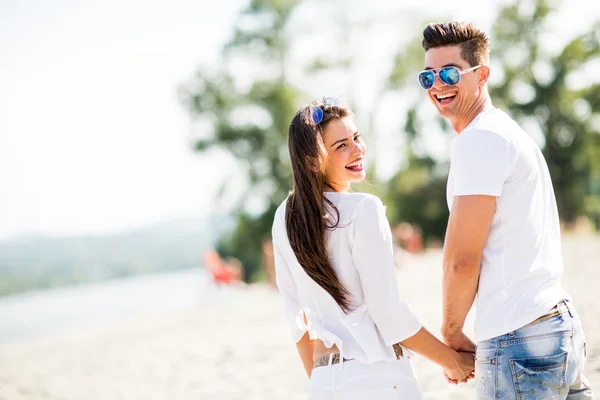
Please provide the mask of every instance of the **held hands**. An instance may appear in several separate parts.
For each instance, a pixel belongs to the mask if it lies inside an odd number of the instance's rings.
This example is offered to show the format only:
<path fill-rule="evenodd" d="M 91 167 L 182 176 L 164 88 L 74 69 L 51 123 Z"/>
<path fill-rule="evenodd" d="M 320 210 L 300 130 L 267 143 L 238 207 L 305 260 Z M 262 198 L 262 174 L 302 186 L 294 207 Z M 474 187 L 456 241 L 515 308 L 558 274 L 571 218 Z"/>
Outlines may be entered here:
<path fill-rule="evenodd" d="M 444 370 L 444 374 L 447 381 L 452 384 L 465 383 L 470 379 L 474 378 L 475 358 L 475 354 L 470 352 L 458 351 L 455 363 L 451 368 L 447 368 Z"/>
<path fill-rule="evenodd" d="M 458 352 L 456 366 L 453 368 L 444 370 L 445 376 L 448 382 L 452 384 L 465 383 L 474 377 L 476 344 L 461 331 L 452 335 L 443 335 L 443 340 L 447 346 Z"/>

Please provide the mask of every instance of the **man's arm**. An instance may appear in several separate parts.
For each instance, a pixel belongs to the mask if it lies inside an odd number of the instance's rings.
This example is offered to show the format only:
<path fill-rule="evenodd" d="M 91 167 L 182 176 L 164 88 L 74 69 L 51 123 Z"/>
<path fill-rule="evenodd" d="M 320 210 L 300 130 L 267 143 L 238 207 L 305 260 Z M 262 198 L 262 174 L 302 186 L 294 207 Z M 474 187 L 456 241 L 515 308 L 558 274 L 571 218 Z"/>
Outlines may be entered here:
<path fill-rule="evenodd" d="M 496 197 L 484 195 L 466 195 L 454 197 L 444 246 L 443 265 L 443 313 L 442 336 L 446 344 L 457 350 L 474 351 L 474 344 L 462 332 L 466 317 L 473 304 L 478 287 L 482 254 L 488 236 L 496 205 Z"/>

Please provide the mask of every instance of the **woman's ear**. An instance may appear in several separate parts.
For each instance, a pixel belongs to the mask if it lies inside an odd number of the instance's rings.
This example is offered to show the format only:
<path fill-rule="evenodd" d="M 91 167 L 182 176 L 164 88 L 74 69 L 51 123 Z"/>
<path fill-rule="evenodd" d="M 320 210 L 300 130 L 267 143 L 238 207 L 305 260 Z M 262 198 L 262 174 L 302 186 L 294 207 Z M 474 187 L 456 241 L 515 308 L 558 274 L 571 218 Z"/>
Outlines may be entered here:
<path fill-rule="evenodd" d="M 306 156 L 305 161 L 307 168 L 313 172 L 316 173 L 320 172 L 320 163 L 318 159 L 319 158 L 314 157 Z"/>

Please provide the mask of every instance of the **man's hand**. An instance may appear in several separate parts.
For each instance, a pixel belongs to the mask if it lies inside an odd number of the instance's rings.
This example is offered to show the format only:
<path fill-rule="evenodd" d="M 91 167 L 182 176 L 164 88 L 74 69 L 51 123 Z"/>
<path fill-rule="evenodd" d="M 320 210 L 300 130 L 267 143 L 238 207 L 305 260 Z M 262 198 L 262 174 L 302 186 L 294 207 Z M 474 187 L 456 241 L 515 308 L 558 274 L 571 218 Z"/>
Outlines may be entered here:
<path fill-rule="evenodd" d="M 457 351 L 462 351 L 466 352 L 475 353 L 476 351 L 476 344 L 468 337 L 461 331 L 454 334 L 446 334 L 442 333 L 443 342 L 449 347 Z"/>

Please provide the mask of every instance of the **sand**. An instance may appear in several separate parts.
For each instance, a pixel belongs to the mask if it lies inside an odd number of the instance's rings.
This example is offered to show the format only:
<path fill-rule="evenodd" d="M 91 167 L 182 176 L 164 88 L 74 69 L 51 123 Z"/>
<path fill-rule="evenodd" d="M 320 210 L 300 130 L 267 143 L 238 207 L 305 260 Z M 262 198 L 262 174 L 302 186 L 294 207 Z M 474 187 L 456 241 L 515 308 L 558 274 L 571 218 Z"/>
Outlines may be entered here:
<path fill-rule="evenodd" d="M 0 399 L 14 400 L 29 399 L 90 400 L 145 399 L 262 399 L 305 399 L 307 382 L 285 321 L 280 297 L 277 291 L 265 285 L 254 285 L 245 290 L 222 290 L 210 289 L 196 306 L 181 310 L 140 315 L 82 328 L 68 329 L 27 339 L 0 343 Z M 596 334 L 600 328 L 600 298 L 597 294 L 600 280 L 600 237 L 565 237 L 563 246 L 566 265 L 564 285 L 575 299 L 588 340 L 588 358 L 586 374 L 595 388 L 600 392 L 600 339 Z M 440 320 L 441 252 L 437 250 L 403 257 L 404 265 L 398 272 L 398 280 L 404 297 L 424 324 L 435 334 L 439 333 Z M 451 387 L 443 379 L 440 368 L 417 355 L 414 361 L 424 399 L 474 399 L 474 383 Z M 469 316 L 467 333 L 472 333 L 472 320 Z"/>

